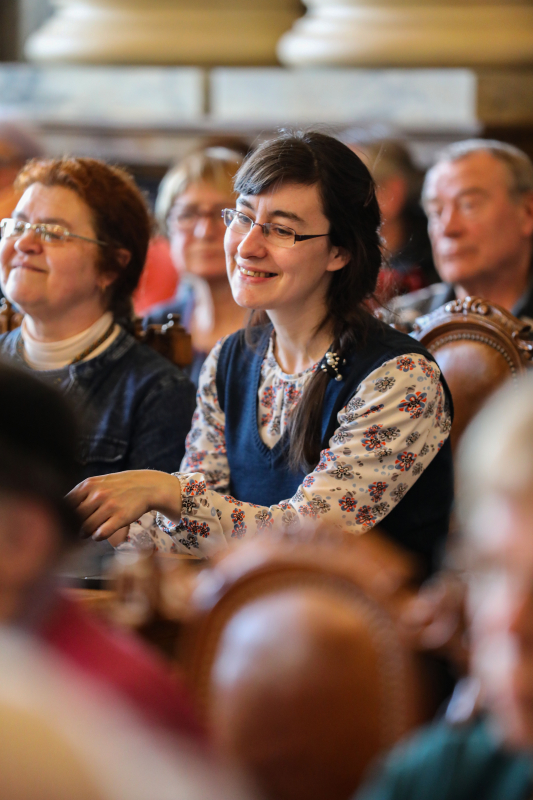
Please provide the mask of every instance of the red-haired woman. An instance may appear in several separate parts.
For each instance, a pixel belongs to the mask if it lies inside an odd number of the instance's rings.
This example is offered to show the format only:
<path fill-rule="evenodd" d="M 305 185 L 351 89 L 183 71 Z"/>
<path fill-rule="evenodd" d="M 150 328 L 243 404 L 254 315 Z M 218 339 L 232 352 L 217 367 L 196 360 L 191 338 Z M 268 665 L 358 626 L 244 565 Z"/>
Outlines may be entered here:
<path fill-rule="evenodd" d="M 83 412 L 84 429 L 78 452 L 86 476 L 143 468 L 169 472 L 179 466 L 194 407 L 194 388 L 179 369 L 134 338 L 127 330 L 132 294 L 138 282 L 144 263 L 152 225 L 144 199 L 130 176 L 123 170 L 89 158 L 31 160 L 19 173 L 15 186 L 23 193 L 11 218 L 1 220 L 0 263 L 1 288 L 8 299 L 26 314 L 21 328 L 0 337 L 0 354 L 29 369 L 70 396 Z"/>

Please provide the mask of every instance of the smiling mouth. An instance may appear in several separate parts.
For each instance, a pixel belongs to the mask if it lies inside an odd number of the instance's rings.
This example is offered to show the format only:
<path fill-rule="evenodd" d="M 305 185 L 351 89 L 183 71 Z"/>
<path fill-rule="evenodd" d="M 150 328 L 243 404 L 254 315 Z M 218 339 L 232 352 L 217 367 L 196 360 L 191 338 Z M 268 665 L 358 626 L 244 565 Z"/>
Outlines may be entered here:
<path fill-rule="evenodd" d="M 249 270 L 239 266 L 239 271 L 244 275 L 251 277 L 265 278 L 276 277 L 275 273 L 262 272 Z"/>
<path fill-rule="evenodd" d="M 38 272 L 45 272 L 45 270 L 36 267 L 31 265 L 15 264 L 17 265 L 13 265 L 12 269 L 18 269 L 16 268 L 23 269 Z"/>

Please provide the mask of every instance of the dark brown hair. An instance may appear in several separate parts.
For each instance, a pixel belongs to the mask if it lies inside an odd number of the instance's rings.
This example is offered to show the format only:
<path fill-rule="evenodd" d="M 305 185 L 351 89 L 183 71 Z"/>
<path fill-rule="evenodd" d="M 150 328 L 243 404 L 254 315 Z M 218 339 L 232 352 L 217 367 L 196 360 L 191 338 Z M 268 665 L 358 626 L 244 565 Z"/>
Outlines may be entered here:
<path fill-rule="evenodd" d="M 150 215 L 143 196 L 133 179 L 125 170 L 91 158 L 58 158 L 54 159 L 35 159 L 27 163 L 20 172 L 15 182 L 16 188 L 23 191 L 36 182 L 48 186 L 62 186 L 75 192 L 89 208 L 92 215 L 96 238 L 108 245 L 99 247 L 98 269 L 103 273 L 116 276 L 108 291 L 107 306 L 116 319 L 129 319 L 132 313 L 131 297 L 139 281 L 146 257 L 152 226 Z M 121 265 L 118 255 L 118 249 L 126 249 L 130 254 L 130 260 L 126 266 Z"/>
<path fill-rule="evenodd" d="M 317 322 L 316 333 L 328 325 L 332 330 L 332 349 L 340 355 L 341 360 L 364 341 L 373 319 L 364 302 L 373 294 L 382 260 L 379 235 L 380 213 L 370 172 L 358 156 L 338 140 L 320 132 L 283 132 L 275 139 L 263 143 L 246 159 L 236 175 L 235 188 L 242 195 L 256 195 L 289 184 L 317 186 L 325 215 L 330 223 L 329 237 L 331 245 L 343 248 L 350 256 L 348 263 L 340 270 L 333 272 L 326 297 L 327 308 L 325 318 Z M 321 425 L 324 396 L 329 379 L 327 372 L 319 370 L 309 382 L 292 416 L 289 428 L 289 461 L 291 468 L 309 471 L 318 463 L 321 447 Z M 254 312 L 251 325 L 267 322 L 265 312 Z"/>

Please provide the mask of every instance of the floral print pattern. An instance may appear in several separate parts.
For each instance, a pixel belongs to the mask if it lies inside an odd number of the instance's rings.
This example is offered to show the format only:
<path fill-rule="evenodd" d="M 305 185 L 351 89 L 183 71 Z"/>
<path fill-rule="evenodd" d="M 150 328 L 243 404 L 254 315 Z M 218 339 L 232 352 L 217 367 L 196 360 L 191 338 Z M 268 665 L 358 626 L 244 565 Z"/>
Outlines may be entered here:
<path fill-rule="evenodd" d="M 331 525 L 359 534 L 371 528 L 398 504 L 434 457 L 448 436 L 451 422 L 438 366 L 413 353 L 391 359 L 369 374 L 337 416 L 338 426 L 315 468 L 302 482 L 294 496 L 268 508 L 241 501 L 229 496 L 230 475 L 224 435 L 225 418 L 217 397 L 215 377 L 221 345 L 220 341 L 207 358 L 201 373 L 197 398 L 198 404 L 180 473 L 176 474 L 177 489 L 182 494 L 182 519 L 176 524 L 150 513 L 130 527 L 129 541 L 136 543 L 149 532 L 157 548 L 180 552 L 191 551 L 209 556 L 226 547 L 231 540 L 261 534 L 274 527 L 290 529 L 304 524 L 306 520 L 319 518 Z M 275 445 L 287 427 L 290 416 L 316 366 L 298 375 L 285 375 L 274 358 L 272 341 L 263 362 L 257 401 L 257 422 L 262 441 L 270 447 Z"/>

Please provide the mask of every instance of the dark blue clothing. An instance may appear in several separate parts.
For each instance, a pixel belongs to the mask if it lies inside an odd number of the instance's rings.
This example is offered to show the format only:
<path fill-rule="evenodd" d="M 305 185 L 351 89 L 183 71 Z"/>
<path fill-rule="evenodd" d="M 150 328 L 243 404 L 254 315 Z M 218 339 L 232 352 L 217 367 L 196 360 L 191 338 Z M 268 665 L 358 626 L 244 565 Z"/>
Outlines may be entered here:
<path fill-rule="evenodd" d="M 261 375 L 261 368 L 273 326 L 254 329 L 255 347 L 246 344 L 244 330 L 232 335 L 224 342 L 219 356 L 216 379 L 218 400 L 225 414 L 225 436 L 230 473 L 230 495 L 240 500 L 268 507 L 294 495 L 305 476 L 303 471 L 291 472 L 287 458 L 287 440 L 285 436 L 271 449 L 261 439 L 257 424 L 257 398 Z M 422 557 L 426 569 L 430 571 L 436 567 L 446 538 L 453 499 L 453 475 L 451 446 L 449 438 L 416 482 L 394 508 L 379 523 L 380 528 L 398 543 Z M 415 352 L 435 363 L 433 356 L 421 345 L 410 337 L 375 320 L 371 327 L 366 343 L 352 353 L 340 370 L 343 376 L 342 381 L 330 380 L 325 395 L 322 417 L 322 449 L 328 448 L 330 439 L 338 425 L 337 414 L 357 392 L 359 386 L 369 374 L 393 357 Z M 445 381 L 441 378 L 448 402 L 453 409 L 450 393 Z"/>
<path fill-rule="evenodd" d="M 195 389 L 181 370 L 147 346 L 139 343 L 122 329 L 118 336 L 104 352 L 92 359 L 53 371 L 32 371 L 35 376 L 58 387 L 78 409 L 83 427 L 79 445 L 79 457 L 84 477 L 135 469 L 149 468 L 169 472 L 177 470 L 184 454 L 186 436 L 189 430 L 195 405 Z M 0 337 L 0 354 L 12 362 L 28 369 L 22 354 L 20 328 Z"/>
<path fill-rule="evenodd" d="M 353 800 L 530 800 L 533 792 L 533 760 L 525 753 L 514 753 L 505 749 L 498 741 L 484 718 L 478 718 L 469 724 L 453 725 L 442 722 L 423 730 L 406 743 L 395 748 L 374 777 L 357 795 Z"/>
<path fill-rule="evenodd" d="M 176 296 L 171 300 L 154 305 L 147 312 L 143 321 L 145 327 L 150 324 L 166 324 L 169 314 L 179 314 L 181 325 L 190 332 L 192 316 L 195 302 L 193 286 L 185 277 L 180 282 Z M 191 364 L 184 370 L 193 383 L 197 388 L 201 368 L 208 354 L 206 352 L 193 349 L 193 358 Z"/>

